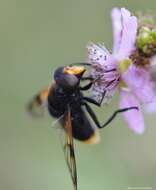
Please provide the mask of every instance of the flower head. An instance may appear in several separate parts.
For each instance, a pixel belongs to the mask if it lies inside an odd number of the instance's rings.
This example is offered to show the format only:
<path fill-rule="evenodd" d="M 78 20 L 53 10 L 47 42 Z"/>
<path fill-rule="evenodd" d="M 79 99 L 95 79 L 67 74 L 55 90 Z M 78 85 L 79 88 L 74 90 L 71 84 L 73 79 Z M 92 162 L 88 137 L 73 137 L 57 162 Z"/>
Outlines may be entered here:
<path fill-rule="evenodd" d="M 137 133 L 141 134 L 144 130 L 144 121 L 142 113 L 140 107 L 141 103 L 146 103 L 151 101 L 153 97 L 152 85 L 150 80 L 149 73 L 143 68 L 138 67 L 133 63 L 133 59 L 131 59 L 131 56 L 136 49 L 135 42 L 136 44 L 137 30 L 137 19 L 135 16 L 131 16 L 131 13 L 127 9 L 123 8 L 120 9 L 114 8 L 111 15 L 112 16 L 113 32 L 114 44 L 112 53 L 109 53 L 107 49 L 103 46 L 99 45 L 91 44 L 88 45 L 88 57 L 89 61 L 92 65 L 92 69 L 91 74 L 95 81 L 92 89 L 93 93 L 100 97 L 107 95 L 111 97 L 117 89 L 119 89 L 120 95 L 120 108 L 130 107 L 137 106 L 140 110 L 132 110 L 124 113 L 123 115 L 128 124 L 131 129 Z M 104 98 L 104 103 L 108 100 Z"/>
<path fill-rule="evenodd" d="M 151 59 L 155 54 L 156 56 L 156 24 L 155 24 L 153 16 L 150 14 L 145 14 L 139 13 L 137 19 L 138 23 L 137 32 L 136 42 L 135 45 L 135 49 L 131 55 L 131 59 L 134 61 L 132 62 L 138 66 L 143 67 L 145 67 L 147 70 L 151 65 Z"/>

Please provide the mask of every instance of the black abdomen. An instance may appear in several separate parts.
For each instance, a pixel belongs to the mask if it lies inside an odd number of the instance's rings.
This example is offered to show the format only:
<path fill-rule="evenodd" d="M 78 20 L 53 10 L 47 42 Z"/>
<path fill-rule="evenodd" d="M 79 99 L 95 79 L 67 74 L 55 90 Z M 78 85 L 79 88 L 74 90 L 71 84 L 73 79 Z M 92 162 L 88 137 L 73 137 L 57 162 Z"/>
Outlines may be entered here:
<path fill-rule="evenodd" d="M 51 89 L 48 98 L 48 109 L 50 113 L 51 116 L 58 118 L 64 116 L 64 115 L 68 109 L 67 108 L 69 105 L 71 113 L 71 118 L 73 137 L 76 139 L 82 141 L 86 141 L 90 140 L 94 135 L 95 137 L 95 129 L 92 125 L 91 121 L 90 121 L 82 107 L 81 102 L 79 99 L 80 96 L 81 98 L 81 94 L 77 94 L 74 96 L 70 95 L 72 94 L 63 93 L 59 92 L 62 90 L 59 88 L 53 88 L 55 89 Z M 60 119 L 60 122 L 63 128 L 64 128 L 64 124 L 63 119 Z"/>
<path fill-rule="evenodd" d="M 71 109 L 72 125 L 73 136 L 74 138 L 79 140 L 82 141 L 86 141 L 93 137 L 95 133 L 95 129 L 92 125 L 91 121 L 90 121 L 85 113 L 82 109 L 80 106 L 80 108 L 76 110 L 78 111 Z"/>

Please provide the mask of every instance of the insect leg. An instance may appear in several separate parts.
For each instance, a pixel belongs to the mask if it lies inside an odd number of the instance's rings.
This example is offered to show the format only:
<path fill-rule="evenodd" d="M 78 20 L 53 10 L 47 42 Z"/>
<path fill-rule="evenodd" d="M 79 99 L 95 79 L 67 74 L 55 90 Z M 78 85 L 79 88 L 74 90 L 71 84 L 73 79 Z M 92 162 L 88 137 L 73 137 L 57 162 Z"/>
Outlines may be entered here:
<path fill-rule="evenodd" d="M 91 108 L 87 103 L 82 104 L 85 106 L 87 111 L 96 125 L 98 128 L 101 128 L 101 126 L 99 122 L 97 117 L 94 112 Z"/>
<path fill-rule="evenodd" d="M 73 63 L 68 66 L 80 65 L 87 66 L 91 66 L 91 64 L 86 62 L 80 62 L 76 63 Z"/>
<path fill-rule="evenodd" d="M 91 82 L 86 85 L 82 87 L 79 87 L 79 89 L 83 91 L 88 90 L 90 89 L 93 83 L 94 82 Z"/>
<path fill-rule="evenodd" d="M 99 107 L 101 106 L 101 102 L 97 102 L 97 101 L 89 97 L 83 97 L 83 101 L 84 100 Z"/>
<path fill-rule="evenodd" d="M 100 107 L 102 103 L 106 93 L 106 91 L 104 91 L 102 95 L 101 99 L 98 103 L 95 99 L 88 97 L 83 97 L 83 99 L 90 103 L 91 103 L 99 107 Z"/>
<path fill-rule="evenodd" d="M 80 80 L 83 81 L 89 80 L 90 82 L 86 85 L 82 87 L 78 88 L 83 91 L 88 90 L 90 89 L 94 82 L 93 78 L 90 76 L 86 76 L 88 77 L 81 77 Z"/>
<path fill-rule="evenodd" d="M 87 103 L 84 103 L 84 107 L 85 106 L 87 111 L 97 126 L 99 128 L 103 128 L 107 126 L 107 125 L 111 123 L 112 120 L 113 122 L 113 119 L 118 115 L 116 114 L 124 112 L 134 109 L 138 110 L 138 107 L 131 107 L 120 109 L 115 111 L 107 121 L 102 125 L 101 126 L 97 118 L 97 117 L 94 112 L 91 108 Z"/>
<path fill-rule="evenodd" d="M 108 120 L 101 126 L 100 127 L 100 128 L 104 128 L 106 126 L 110 123 L 111 123 L 112 120 L 116 117 L 118 113 L 120 113 L 132 110 L 133 109 L 134 109 L 138 110 L 139 108 L 135 106 L 133 107 L 129 107 L 121 109 L 119 109 L 115 111 L 114 112 Z"/>
<path fill-rule="evenodd" d="M 94 80 L 91 76 L 87 76 L 85 77 L 81 77 L 82 82 L 83 81 L 88 80 L 93 81 Z"/>

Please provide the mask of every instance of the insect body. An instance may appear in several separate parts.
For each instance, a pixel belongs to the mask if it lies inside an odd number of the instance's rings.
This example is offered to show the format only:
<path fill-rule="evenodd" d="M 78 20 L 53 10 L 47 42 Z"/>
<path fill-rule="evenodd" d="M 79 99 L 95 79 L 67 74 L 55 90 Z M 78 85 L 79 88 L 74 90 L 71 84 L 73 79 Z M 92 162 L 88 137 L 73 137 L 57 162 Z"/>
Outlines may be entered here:
<path fill-rule="evenodd" d="M 59 120 L 66 135 L 65 141 L 63 147 L 67 164 L 70 172 L 74 187 L 74 190 L 77 190 L 77 176 L 75 156 L 74 149 L 73 137 L 76 139 L 90 144 L 97 143 L 99 139 L 98 137 L 97 128 L 102 128 L 108 125 L 114 118 L 118 113 L 126 111 L 132 109 L 137 109 L 136 107 L 132 107 L 118 110 L 114 112 L 112 116 L 108 119 L 104 125 L 100 125 L 100 124 L 94 112 L 91 108 L 88 103 L 91 103 L 100 106 L 100 104 L 91 98 L 84 96 L 82 92 L 91 88 L 93 82 L 91 78 L 86 78 L 83 76 L 86 70 L 84 66 L 69 66 L 63 67 L 57 69 L 54 74 L 54 79 L 55 83 L 49 88 L 43 90 L 39 93 L 30 101 L 28 106 L 28 110 L 32 115 L 37 116 L 41 115 L 44 107 L 48 108 L 48 110 L 51 116 Z M 82 87 L 81 86 L 81 80 L 89 80 L 88 84 Z M 95 126 L 90 120 L 86 113 L 88 113 L 91 118 L 94 122 Z"/>
<path fill-rule="evenodd" d="M 84 141 L 88 141 L 94 138 L 95 142 L 96 140 L 95 133 L 95 129 L 90 121 L 86 115 L 86 114 L 83 108 L 85 105 L 85 99 L 81 91 L 85 88 L 80 87 L 80 81 L 82 76 L 85 71 L 84 67 L 66 67 L 64 68 L 60 68 L 56 70 L 54 77 L 55 81 L 55 85 L 49 90 L 48 101 L 48 109 L 51 115 L 58 118 L 62 116 L 68 111 L 67 108 L 70 109 L 71 117 L 72 133 L 73 137 L 79 140 Z M 63 125 L 64 116 L 62 120 L 61 121 Z"/>
<path fill-rule="evenodd" d="M 55 71 L 54 78 L 55 83 L 49 88 L 43 90 L 36 95 L 29 103 L 27 108 L 30 113 L 34 116 L 40 116 L 43 114 L 43 110 L 46 105 L 51 116 L 55 118 L 60 119 L 59 120 L 66 135 L 65 141 L 63 147 L 67 164 L 69 169 L 75 190 L 77 189 L 77 176 L 75 156 L 74 149 L 73 138 L 83 141 L 87 143 L 96 143 L 98 140 L 98 134 L 96 129 L 90 121 L 87 116 L 85 111 L 83 107 L 87 105 L 85 101 L 85 97 L 83 95 L 81 91 L 89 89 L 91 85 L 91 83 L 84 87 L 80 87 L 80 80 L 81 80 L 86 69 L 82 66 L 73 66 L 69 67 L 63 67 L 59 68 Z"/>

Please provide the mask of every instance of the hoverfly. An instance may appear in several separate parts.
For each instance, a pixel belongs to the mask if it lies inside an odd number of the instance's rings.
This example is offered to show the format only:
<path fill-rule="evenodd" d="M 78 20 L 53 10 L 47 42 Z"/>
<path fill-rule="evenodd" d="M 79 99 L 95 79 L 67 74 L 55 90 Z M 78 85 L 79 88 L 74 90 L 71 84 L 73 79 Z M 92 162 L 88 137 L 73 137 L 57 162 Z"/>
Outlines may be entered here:
<path fill-rule="evenodd" d="M 75 155 L 74 148 L 74 143 L 73 138 L 78 140 L 89 144 L 93 144 L 98 142 L 98 137 L 97 128 L 102 128 L 108 125 L 114 118 L 118 113 L 126 111 L 132 109 L 137 109 L 136 107 L 132 107 L 118 110 L 114 112 L 110 118 L 108 119 L 104 125 L 100 125 L 96 115 L 88 103 L 91 103 L 99 107 L 101 103 L 96 102 L 93 98 L 87 97 L 83 95 L 83 91 L 86 91 L 90 89 L 94 81 L 91 77 L 84 77 L 84 73 L 86 72 L 85 63 L 78 65 L 73 65 L 57 68 L 54 74 L 54 83 L 50 87 L 39 92 L 29 103 L 27 108 L 30 113 L 35 116 L 39 116 L 42 115 L 43 107 L 47 108 L 51 116 L 58 119 L 61 125 L 66 137 L 63 146 L 66 162 L 70 173 L 74 188 L 74 190 L 77 190 L 77 175 Z M 81 81 L 90 81 L 87 85 L 81 87 Z M 87 115 L 88 113 L 91 118 L 97 127 L 95 128 L 89 119 Z"/>

